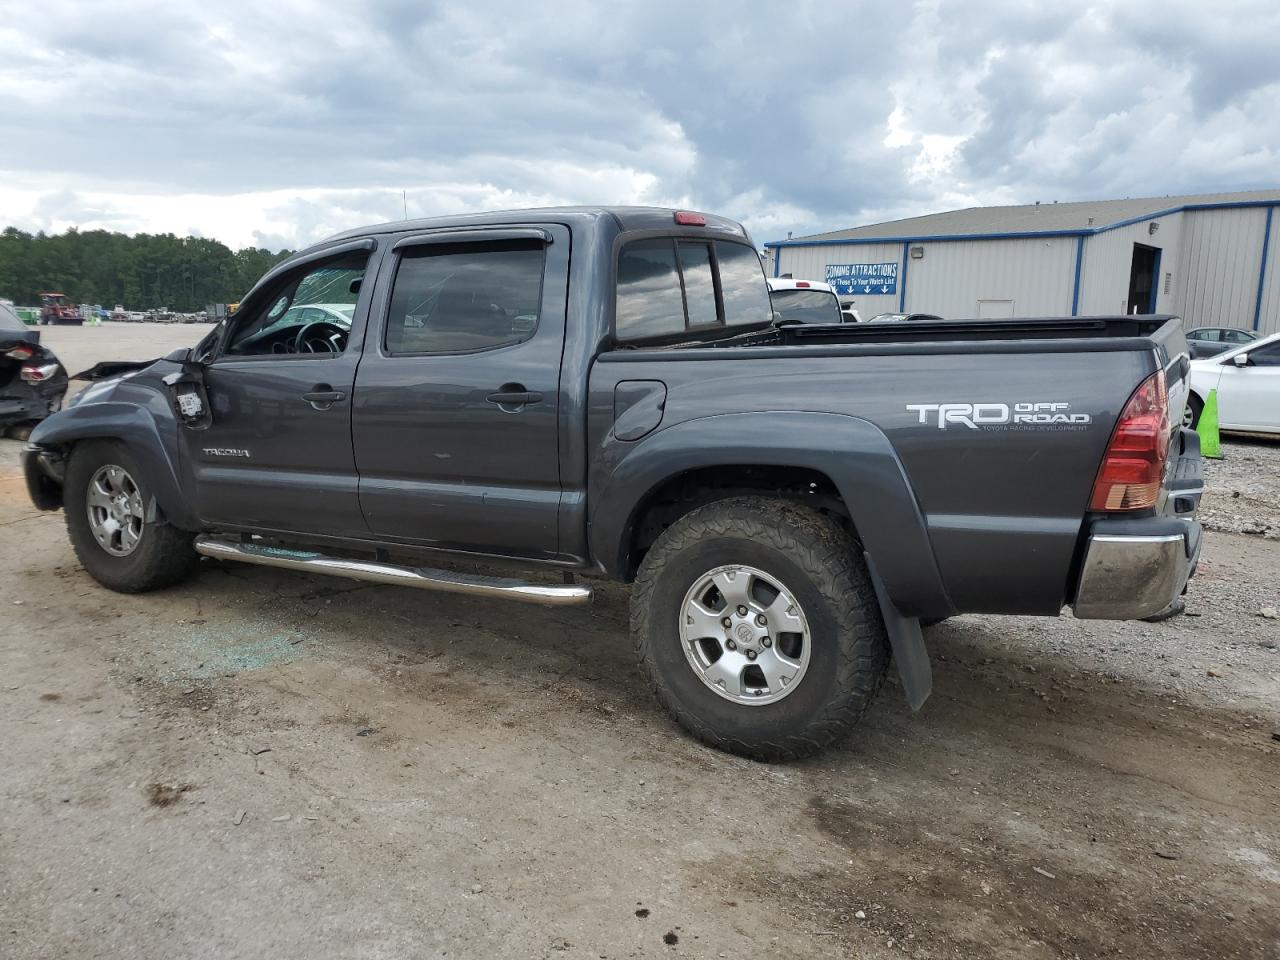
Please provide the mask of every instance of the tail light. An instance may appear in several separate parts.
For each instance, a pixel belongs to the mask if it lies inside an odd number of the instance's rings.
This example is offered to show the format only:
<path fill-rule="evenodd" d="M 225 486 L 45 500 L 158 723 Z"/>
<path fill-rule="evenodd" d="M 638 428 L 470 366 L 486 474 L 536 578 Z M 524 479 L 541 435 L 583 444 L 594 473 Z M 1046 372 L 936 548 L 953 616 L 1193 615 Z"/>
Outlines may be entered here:
<path fill-rule="evenodd" d="M 26 360 L 33 356 L 35 352 L 33 347 L 25 345 L 18 345 L 11 348 L 5 352 L 5 356 L 17 360 Z"/>
<path fill-rule="evenodd" d="M 810 283 L 806 281 L 796 281 L 796 288 L 810 288 Z"/>
<path fill-rule="evenodd" d="M 1164 371 L 1158 371 L 1142 383 L 1134 392 L 1120 415 L 1105 453 L 1092 493 L 1090 509 L 1094 511 L 1126 511 L 1148 509 L 1155 506 L 1170 445 L 1170 428 L 1167 391 Z"/>
<path fill-rule="evenodd" d="M 19 370 L 19 378 L 24 381 L 35 383 L 47 381 L 55 375 L 58 369 L 58 364 L 26 364 Z"/>

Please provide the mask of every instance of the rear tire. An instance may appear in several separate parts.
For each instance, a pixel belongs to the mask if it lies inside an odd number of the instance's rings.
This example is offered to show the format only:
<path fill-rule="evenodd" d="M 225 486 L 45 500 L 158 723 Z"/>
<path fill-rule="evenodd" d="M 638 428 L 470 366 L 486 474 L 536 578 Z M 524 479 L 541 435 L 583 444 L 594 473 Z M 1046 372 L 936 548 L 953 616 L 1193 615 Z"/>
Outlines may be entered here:
<path fill-rule="evenodd" d="M 192 545 L 194 534 L 174 528 L 160 517 L 147 480 L 137 461 L 121 443 L 95 440 L 75 446 L 66 470 L 63 492 L 64 511 L 69 537 L 78 559 L 89 574 L 102 585 L 120 593 L 140 593 L 172 586 L 193 574 L 199 559 Z M 115 486 L 104 471 L 113 471 L 121 479 L 119 499 L 136 504 L 132 509 L 140 522 L 130 522 L 128 514 L 122 513 L 132 530 L 126 543 L 118 534 L 102 543 L 104 525 L 92 519 L 89 503 L 91 482 L 114 493 Z M 100 517 L 109 514 L 109 508 L 98 507 Z M 99 492 L 94 501 L 101 504 L 105 495 Z M 108 526 L 115 531 L 121 525 L 113 521 Z"/>
<path fill-rule="evenodd" d="M 641 668 L 658 700 L 687 731 L 710 746 L 757 760 L 782 761 L 815 754 L 848 734 L 867 710 L 885 678 L 890 650 L 877 599 L 858 545 L 834 520 L 808 508 L 775 499 L 744 497 L 707 504 L 682 517 L 659 537 L 641 563 L 631 598 L 631 631 Z M 746 576 L 748 597 L 731 601 L 713 584 L 709 593 L 697 593 L 712 575 L 723 571 Z M 795 665 L 795 678 L 772 683 L 755 665 L 769 665 L 771 653 Z M 721 657 L 730 657 L 719 676 L 730 673 L 729 686 L 711 681 Z M 712 611 L 704 626 L 691 626 L 701 608 Z M 780 635 L 748 637 L 750 625 L 762 623 L 760 632 Z M 727 590 L 745 589 L 725 580 Z M 717 635 L 726 618 L 732 624 Z"/>

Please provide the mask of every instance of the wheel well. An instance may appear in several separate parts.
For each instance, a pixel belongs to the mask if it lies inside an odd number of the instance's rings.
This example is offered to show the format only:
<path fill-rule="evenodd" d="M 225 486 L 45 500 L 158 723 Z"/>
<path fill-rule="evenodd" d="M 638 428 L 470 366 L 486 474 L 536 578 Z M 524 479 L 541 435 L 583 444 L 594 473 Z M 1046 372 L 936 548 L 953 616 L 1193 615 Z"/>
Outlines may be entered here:
<path fill-rule="evenodd" d="M 689 512 L 708 503 L 737 496 L 754 495 L 795 500 L 834 518 L 856 537 L 856 530 L 849 512 L 838 489 L 828 476 L 814 469 L 771 465 L 724 465 L 690 470 L 669 478 L 647 493 L 634 510 L 624 536 L 625 550 L 622 566 L 626 580 L 631 582 L 649 548 L 665 530 Z"/>

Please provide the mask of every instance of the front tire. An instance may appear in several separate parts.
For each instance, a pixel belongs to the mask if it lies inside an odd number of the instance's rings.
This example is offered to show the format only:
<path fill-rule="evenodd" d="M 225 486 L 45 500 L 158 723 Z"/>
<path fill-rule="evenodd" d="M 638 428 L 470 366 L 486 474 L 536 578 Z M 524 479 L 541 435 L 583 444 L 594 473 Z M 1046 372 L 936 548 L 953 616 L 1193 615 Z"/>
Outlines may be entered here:
<path fill-rule="evenodd" d="M 194 572 L 199 559 L 192 545 L 194 534 L 173 527 L 161 518 L 139 463 L 121 443 L 94 441 L 75 446 L 68 464 L 63 489 L 64 511 L 69 537 L 78 559 L 89 574 L 102 585 L 120 593 L 138 593 L 164 588 L 182 581 Z"/>
<path fill-rule="evenodd" d="M 831 518 L 794 503 L 755 496 L 715 502 L 692 511 L 666 530 L 647 553 L 637 575 L 631 599 L 631 630 L 640 665 L 659 701 L 686 730 L 710 746 L 757 760 L 782 761 L 815 754 L 848 734 L 867 710 L 885 678 L 890 648 L 875 593 L 856 541 Z"/>

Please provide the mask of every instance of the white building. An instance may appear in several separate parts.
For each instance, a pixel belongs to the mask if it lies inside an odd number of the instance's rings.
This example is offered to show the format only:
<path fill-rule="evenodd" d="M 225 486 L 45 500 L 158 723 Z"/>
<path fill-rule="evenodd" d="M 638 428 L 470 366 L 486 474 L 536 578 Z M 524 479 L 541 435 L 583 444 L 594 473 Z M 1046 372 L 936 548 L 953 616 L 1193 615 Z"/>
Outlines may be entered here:
<path fill-rule="evenodd" d="M 854 303 L 864 320 L 883 312 L 933 313 L 948 317 L 1063 316 L 1129 313 L 1172 313 L 1183 317 L 1186 326 L 1233 326 L 1266 334 L 1280 331 L 1280 243 L 1279 190 L 1240 193 L 965 209 L 765 244 L 771 275 L 833 282 L 843 303 Z"/>

